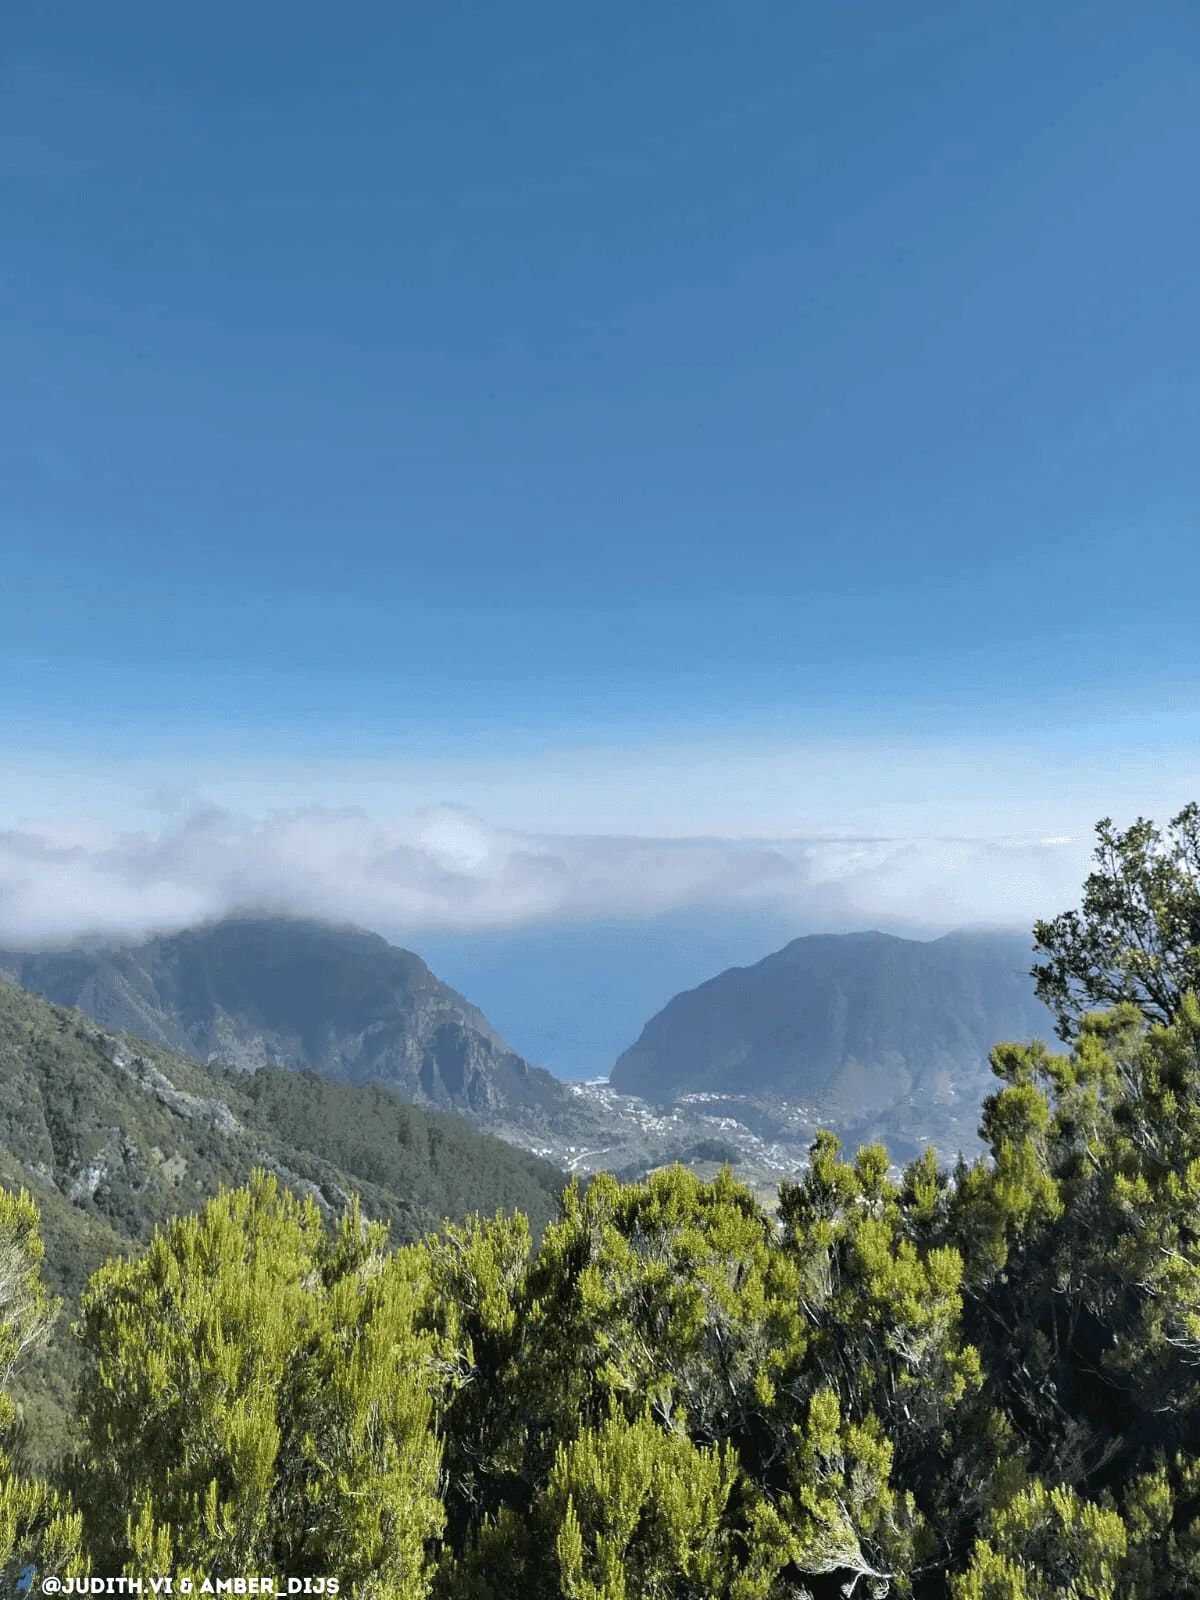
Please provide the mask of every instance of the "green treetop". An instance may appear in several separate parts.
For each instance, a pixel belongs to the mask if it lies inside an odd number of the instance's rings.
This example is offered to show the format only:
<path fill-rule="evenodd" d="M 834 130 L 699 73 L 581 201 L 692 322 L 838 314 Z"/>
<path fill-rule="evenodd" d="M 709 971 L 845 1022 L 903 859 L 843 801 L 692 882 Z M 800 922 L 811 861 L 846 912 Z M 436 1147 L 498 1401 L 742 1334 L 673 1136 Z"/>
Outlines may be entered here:
<path fill-rule="evenodd" d="M 1057 1015 L 1061 1037 L 1072 1040 L 1086 1011 L 1130 1002 L 1151 1022 L 1170 1023 L 1185 992 L 1200 989 L 1200 805 L 1191 802 L 1172 819 L 1164 833 L 1141 817 L 1122 834 L 1106 818 L 1097 825 L 1096 868 L 1085 882 L 1081 909 L 1035 924 L 1035 942 L 1047 959 L 1033 968 L 1038 995 Z"/>

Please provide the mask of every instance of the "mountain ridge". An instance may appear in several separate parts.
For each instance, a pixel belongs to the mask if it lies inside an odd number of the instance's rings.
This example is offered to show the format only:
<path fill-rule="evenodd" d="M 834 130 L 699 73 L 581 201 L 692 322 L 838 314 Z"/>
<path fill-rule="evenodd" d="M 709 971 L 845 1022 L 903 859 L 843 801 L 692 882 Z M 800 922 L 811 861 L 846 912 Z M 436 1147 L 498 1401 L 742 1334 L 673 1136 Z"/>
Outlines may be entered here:
<path fill-rule="evenodd" d="M 382 1082 L 417 1104 L 494 1120 L 508 1108 L 552 1108 L 562 1103 L 564 1088 L 552 1074 L 532 1066 L 508 1046 L 477 1007 L 435 976 L 420 957 L 367 930 L 317 919 L 245 914 L 127 944 L 28 952 L 0 951 L 0 974 L 60 1005 L 77 1006 L 104 1024 L 200 1060 L 253 1071 L 266 1065 L 304 1067 L 347 1082 Z"/>
<path fill-rule="evenodd" d="M 1028 967 L 1033 953 L 1024 935 L 966 930 L 924 942 L 872 930 L 858 933 L 805 935 L 751 966 L 730 968 L 667 1002 L 618 1060 L 609 1079 L 614 1088 L 666 1106 L 684 1095 L 742 1093 L 817 1104 L 831 1121 L 867 1131 L 889 1113 L 897 1113 L 897 1128 L 956 1106 L 976 1106 L 993 1085 L 987 1058 L 993 1045 L 1005 1038 L 1053 1037 L 1053 1018 L 1036 998 Z"/>
<path fill-rule="evenodd" d="M 1001 1038 L 1050 1037 L 1049 1016 L 1034 1001 L 1028 945 L 1020 935 L 972 931 L 919 941 L 880 932 L 802 936 L 750 966 L 731 968 L 668 1000 L 619 1059 L 607 1085 L 567 1084 L 517 1056 L 475 1006 L 435 976 L 420 957 L 364 930 L 310 919 L 247 915 L 128 945 L 0 955 L 0 969 L 59 1003 L 76 1004 L 108 1027 L 121 1026 L 161 1045 L 250 1076 L 275 1067 L 307 1069 L 329 1079 L 358 1084 L 381 1083 L 417 1106 L 459 1112 L 476 1126 L 573 1172 L 616 1171 L 630 1177 L 679 1159 L 704 1172 L 727 1158 L 764 1196 L 803 1168 L 817 1127 L 830 1127 L 848 1143 L 884 1142 L 900 1162 L 932 1143 L 943 1161 L 977 1152 L 979 1108 L 994 1085 L 987 1054 Z"/>

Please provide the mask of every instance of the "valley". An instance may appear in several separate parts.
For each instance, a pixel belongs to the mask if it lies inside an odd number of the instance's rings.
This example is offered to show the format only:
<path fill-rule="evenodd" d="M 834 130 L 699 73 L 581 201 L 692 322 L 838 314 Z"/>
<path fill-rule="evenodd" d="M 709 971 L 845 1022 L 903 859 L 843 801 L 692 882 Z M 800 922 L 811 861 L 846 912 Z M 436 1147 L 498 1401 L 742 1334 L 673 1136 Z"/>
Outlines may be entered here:
<path fill-rule="evenodd" d="M 248 1079 L 267 1069 L 303 1070 L 343 1084 L 380 1085 L 411 1104 L 452 1114 L 569 1174 L 609 1170 L 630 1179 L 677 1160 L 707 1174 L 727 1163 L 762 1197 L 803 1170 L 817 1129 L 831 1127 L 847 1145 L 882 1141 L 900 1164 L 931 1144 L 944 1165 L 978 1153 L 978 1110 L 992 1083 L 987 1052 L 1000 1038 L 1052 1037 L 1049 1014 L 1034 999 L 1023 935 L 961 934 L 926 942 L 873 934 L 803 937 L 751 967 L 730 969 L 669 1001 L 616 1062 L 610 1082 L 568 1083 L 519 1057 L 470 1001 L 435 976 L 420 957 L 364 930 L 299 918 L 241 917 L 125 946 L 0 954 L 0 974 L 60 1005 L 75 1007 L 103 1025 Z"/>

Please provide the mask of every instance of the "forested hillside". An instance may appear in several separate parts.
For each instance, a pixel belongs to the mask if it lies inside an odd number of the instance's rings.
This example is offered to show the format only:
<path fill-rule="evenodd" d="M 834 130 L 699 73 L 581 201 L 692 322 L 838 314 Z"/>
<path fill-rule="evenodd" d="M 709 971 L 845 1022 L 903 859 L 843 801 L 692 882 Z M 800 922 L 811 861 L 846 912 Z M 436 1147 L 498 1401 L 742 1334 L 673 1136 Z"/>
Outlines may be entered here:
<path fill-rule="evenodd" d="M 110 1029 L 123 1030 L 189 1057 L 248 1070 L 269 1066 L 307 1069 L 353 1083 L 381 1082 L 416 1103 L 502 1121 L 505 1114 L 560 1109 L 569 1099 L 553 1075 L 530 1066 L 504 1043 L 480 1011 L 432 973 L 418 955 L 391 945 L 377 934 L 310 918 L 242 916 L 127 945 L 38 952 L 0 952 L 0 973 L 56 1003 L 77 1007 Z"/>
<path fill-rule="evenodd" d="M 45 1274 L 49 1288 L 72 1304 L 90 1274 L 108 1255 L 144 1246 L 155 1227 L 209 1199 L 221 1185 L 241 1185 L 256 1166 L 273 1171 L 295 1191 L 314 1194 L 321 1209 L 338 1214 L 353 1189 L 371 1217 L 387 1222 L 397 1243 L 469 1212 L 521 1209 L 539 1229 L 552 1215 L 563 1177 L 558 1168 L 474 1130 L 459 1118 L 421 1110 L 379 1086 L 350 1086 L 276 1068 L 249 1075 L 187 1060 L 128 1036 L 109 1033 L 75 1011 L 58 1008 L 0 981 L 0 1178 L 29 1188 L 38 1200 L 47 1247 Z M 37 1427 L 65 1413 L 64 1362 L 69 1345 L 61 1336 L 19 1378 Z"/>
<path fill-rule="evenodd" d="M 0 953 L 0 970 L 56 1003 L 76 1006 L 101 1023 L 195 1058 L 249 1071 L 265 1066 L 303 1067 L 344 1082 L 381 1082 L 414 1103 L 459 1111 L 480 1127 L 574 1170 L 612 1169 L 634 1177 L 675 1159 L 714 1172 L 713 1152 L 761 1194 L 802 1169 L 815 1127 L 833 1127 L 848 1144 L 883 1141 L 900 1163 L 932 1144 L 943 1160 L 981 1152 L 975 1128 L 990 1081 L 987 1053 L 997 1038 L 1051 1037 L 1052 1017 L 1033 992 L 1028 934 L 959 934 L 925 942 L 876 933 L 804 936 L 752 967 L 731 969 L 668 1002 L 614 1066 L 611 1091 L 562 1083 L 512 1053 L 476 1008 L 435 976 L 418 956 L 362 930 L 304 918 L 241 916 L 122 946 Z"/>

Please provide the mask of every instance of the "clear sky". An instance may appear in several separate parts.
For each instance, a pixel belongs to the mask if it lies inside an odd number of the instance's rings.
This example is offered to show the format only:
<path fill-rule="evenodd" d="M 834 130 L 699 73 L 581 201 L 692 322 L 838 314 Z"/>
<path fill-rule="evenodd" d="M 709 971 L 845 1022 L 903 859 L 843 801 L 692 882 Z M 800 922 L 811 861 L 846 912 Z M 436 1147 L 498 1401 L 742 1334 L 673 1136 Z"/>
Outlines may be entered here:
<path fill-rule="evenodd" d="M 25 937 L 170 922 L 253 897 L 357 916 L 398 931 L 663 913 L 775 897 L 797 924 L 1023 922 L 1077 885 L 1091 820 L 1173 809 L 1200 791 L 1196 596 L 1200 589 L 1200 11 L 1188 3 L 855 3 L 392 5 L 75 3 L 5 6 L 0 22 L 0 720 L 7 770 L 0 820 L 0 934 Z M 868 889 L 822 899 L 812 884 L 847 880 L 848 837 L 866 841 Z M 644 842 L 667 836 L 675 854 L 647 869 Z"/>

